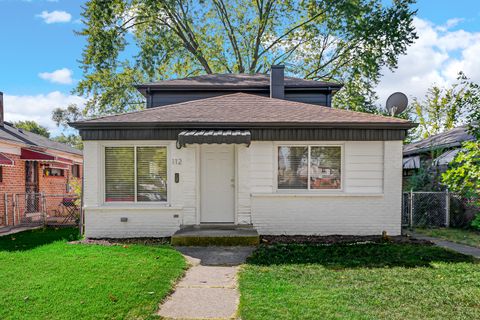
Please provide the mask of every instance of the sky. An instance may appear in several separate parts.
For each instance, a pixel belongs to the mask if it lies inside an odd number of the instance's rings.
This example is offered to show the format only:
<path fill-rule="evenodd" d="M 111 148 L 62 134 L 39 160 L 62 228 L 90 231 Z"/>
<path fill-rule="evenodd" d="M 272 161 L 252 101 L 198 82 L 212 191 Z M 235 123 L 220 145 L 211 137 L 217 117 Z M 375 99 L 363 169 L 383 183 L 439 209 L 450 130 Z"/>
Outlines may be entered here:
<path fill-rule="evenodd" d="M 83 75 L 78 61 L 81 57 L 82 49 L 85 43 L 84 39 L 74 33 L 82 28 L 80 20 L 81 6 L 84 1 L 76 0 L 0 0 L 0 91 L 4 92 L 5 117 L 6 121 L 34 120 L 48 128 L 56 136 L 62 131 L 51 121 L 51 111 L 57 107 L 65 107 L 72 103 L 82 106 L 86 99 L 72 94 L 72 90 Z M 418 11 L 414 22 L 419 38 L 408 50 L 406 55 L 400 57 L 397 70 L 383 70 L 383 76 L 377 90 L 382 106 L 390 93 L 401 91 L 411 98 L 424 96 L 428 88 L 434 83 L 441 86 L 447 86 L 455 81 L 459 71 L 464 71 L 472 80 L 480 82 L 480 64 L 477 59 L 480 55 L 480 0 L 417 0 L 415 7 Z"/>

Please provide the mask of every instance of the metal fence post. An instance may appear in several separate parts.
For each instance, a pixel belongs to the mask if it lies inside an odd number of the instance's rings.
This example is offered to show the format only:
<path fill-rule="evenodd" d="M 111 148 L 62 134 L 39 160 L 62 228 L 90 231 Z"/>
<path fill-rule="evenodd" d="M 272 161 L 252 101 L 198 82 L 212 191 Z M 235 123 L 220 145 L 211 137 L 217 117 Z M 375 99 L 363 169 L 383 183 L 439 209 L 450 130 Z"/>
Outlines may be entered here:
<path fill-rule="evenodd" d="M 4 195 L 4 200 L 5 210 L 4 215 L 5 213 L 5 226 L 8 226 L 9 225 L 8 220 L 8 195 L 6 192 Z"/>
<path fill-rule="evenodd" d="M 17 225 L 16 224 L 16 212 L 15 208 L 16 210 L 18 203 L 18 198 L 16 194 L 14 194 L 12 195 L 13 209 L 12 211 L 13 215 L 13 226 Z"/>
<path fill-rule="evenodd" d="M 413 189 L 411 189 L 410 194 L 410 207 L 409 218 L 409 222 L 410 228 L 413 228 L 413 198 L 414 194 L 413 193 Z"/>
<path fill-rule="evenodd" d="M 445 203 L 446 209 L 445 213 L 446 213 L 445 217 L 446 221 L 445 222 L 445 226 L 448 228 L 450 224 L 450 194 L 448 188 L 446 190 L 446 199 Z"/>

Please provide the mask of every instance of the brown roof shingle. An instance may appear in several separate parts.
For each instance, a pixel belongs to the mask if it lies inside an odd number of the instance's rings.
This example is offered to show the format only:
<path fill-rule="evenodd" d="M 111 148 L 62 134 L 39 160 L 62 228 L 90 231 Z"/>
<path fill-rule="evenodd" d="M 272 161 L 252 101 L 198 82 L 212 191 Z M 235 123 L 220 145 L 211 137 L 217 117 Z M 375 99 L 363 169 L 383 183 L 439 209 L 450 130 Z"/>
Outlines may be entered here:
<path fill-rule="evenodd" d="M 145 87 L 162 87 L 166 88 L 181 87 L 200 88 L 227 87 L 236 88 L 240 87 L 247 88 L 258 88 L 263 87 L 268 88 L 270 84 L 270 75 L 261 73 L 255 74 L 212 74 L 196 76 L 186 78 L 166 80 L 148 83 L 137 86 L 138 88 Z M 329 87 L 340 88 L 342 85 L 338 83 L 318 81 L 286 76 L 284 79 L 285 88 L 320 88 Z"/>
<path fill-rule="evenodd" d="M 200 100 L 196 100 L 138 111 L 77 122 L 71 125 L 78 128 L 104 125 L 113 126 L 119 126 L 123 124 L 133 124 L 180 125 L 205 125 L 222 126 L 226 127 L 230 125 L 259 126 L 272 126 L 277 125 L 293 127 L 297 126 L 368 127 L 376 126 L 384 128 L 395 127 L 409 128 L 414 125 L 406 120 L 396 118 L 344 110 L 297 102 L 243 93 L 234 93 Z"/>

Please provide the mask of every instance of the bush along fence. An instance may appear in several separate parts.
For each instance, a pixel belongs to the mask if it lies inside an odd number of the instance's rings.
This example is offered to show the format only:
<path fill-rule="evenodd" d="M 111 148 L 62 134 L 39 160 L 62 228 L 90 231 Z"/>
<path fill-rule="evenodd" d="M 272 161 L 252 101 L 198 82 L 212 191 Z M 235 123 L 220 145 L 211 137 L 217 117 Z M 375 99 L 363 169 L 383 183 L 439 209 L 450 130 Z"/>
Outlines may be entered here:
<path fill-rule="evenodd" d="M 443 192 L 404 192 L 402 199 L 402 227 L 455 227 L 459 228 L 468 227 L 478 212 L 478 209 L 471 205 L 470 201 L 447 190 Z"/>
<path fill-rule="evenodd" d="M 16 227 L 32 227 L 46 225 L 74 225 L 78 224 L 81 209 L 80 200 L 78 196 L 70 194 L 55 194 L 33 193 L 16 193 L 12 194 L 4 193 L 0 195 L 0 229 L 10 229 Z"/>

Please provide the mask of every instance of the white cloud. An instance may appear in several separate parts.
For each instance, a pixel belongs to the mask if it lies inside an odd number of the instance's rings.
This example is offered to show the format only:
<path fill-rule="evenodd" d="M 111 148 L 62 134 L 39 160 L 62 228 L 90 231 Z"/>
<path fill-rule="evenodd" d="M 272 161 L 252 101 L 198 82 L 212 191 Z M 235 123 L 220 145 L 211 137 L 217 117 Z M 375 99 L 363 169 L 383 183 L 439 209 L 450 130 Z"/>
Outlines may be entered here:
<path fill-rule="evenodd" d="M 401 91 L 411 98 L 415 97 L 422 99 L 431 85 L 448 86 L 456 80 L 459 70 L 463 72 L 474 81 L 480 81 L 480 65 L 477 60 L 480 55 L 480 32 L 470 32 L 463 30 L 450 30 L 464 19 L 450 19 L 444 24 L 440 26 L 419 18 L 415 18 L 414 22 L 419 39 L 407 50 L 407 54 L 399 58 L 398 68 L 392 72 L 387 69 L 383 70 L 383 76 L 377 90 L 383 107 L 388 95 L 396 91 Z"/>
<path fill-rule="evenodd" d="M 63 23 L 70 22 L 72 18 L 71 14 L 65 11 L 58 11 L 56 10 L 51 12 L 45 11 L 40 12 L 42 13 L 37 15 L 37 17 L 39 17 L 43 19 L 45 23 L 49 24 L 56 23 Z"/>
<path fill-rule="evenodd" d="M 72 77 L 73 73 L 70 69 L 66 68 L 61 68 L 63 69 L 59 69 L 52 72 L 43 72 L 38 74 L 39 77 L 45 80 L 49 81 L 53 83 L 66 84 L 71 84 L 73 83 L 73 79 Z"/>
<path fill-rule="evenodd" d="M 84 98 L 77 96 L 64 94 L 58 91 L 54 91 L 47 94 L 17 96 L 13 95 L 4 95 L 5 121 L 15 122 L 16 121 L 32 120 L 48 128 L 53 136 L 59 135 L 63 128 L 58 128 L 51 118 L 52 112 L 56 107 L 64 108 L 71 104 L 76 104 L 82 109 L 86 101 Z"/>

